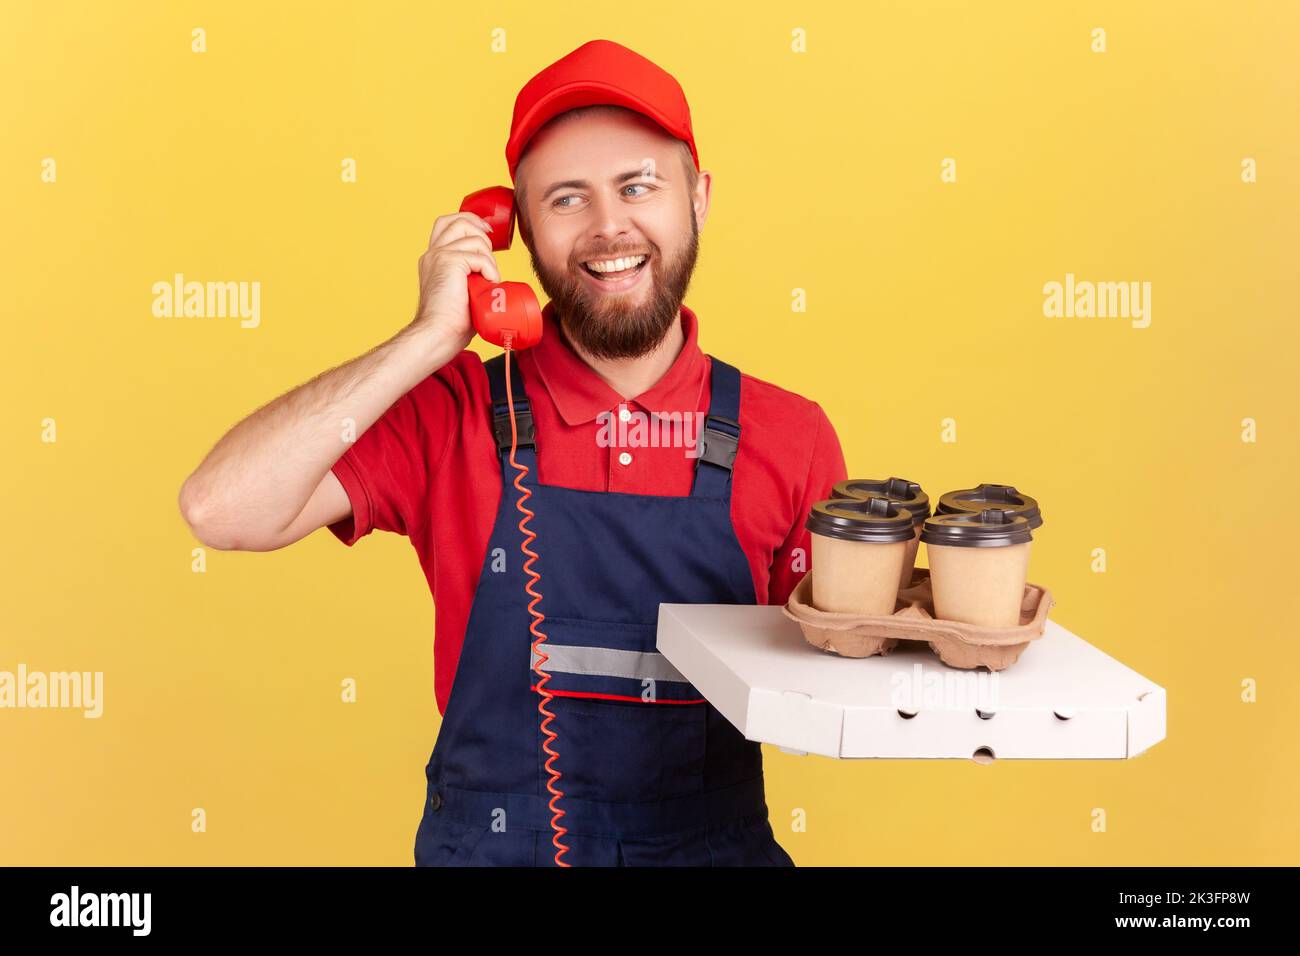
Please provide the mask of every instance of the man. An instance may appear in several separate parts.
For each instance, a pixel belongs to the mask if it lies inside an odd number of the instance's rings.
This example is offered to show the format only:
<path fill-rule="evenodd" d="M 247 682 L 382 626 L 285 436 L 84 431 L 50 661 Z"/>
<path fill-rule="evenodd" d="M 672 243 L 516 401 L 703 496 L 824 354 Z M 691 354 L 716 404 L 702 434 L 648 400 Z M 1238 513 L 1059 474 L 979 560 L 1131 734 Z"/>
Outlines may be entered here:
<path fill-rule="evenodd" d="M 465 349 L 473 337 L 465 281 L 474 272 L 500 282 L 484 220 L 468 212 L 438 217 L 420 264 L 421 296 L 415 320 L 374 350 L 293 390 L 244 419 L 219 442 L 181 489 L 181 510 L 197 537 L 215 549 L 278 549 L 325 525 L 348 546 L 377 528 L 407 535 L 416 549 L 436 604 L 435 693 L 443 721 L 426 772 L 429 794 L 414 846 L 416 864 L 597 865 L 793 865 L 768 824 L 759 743 L 744 739 L 654 647 L 659 603 L 784 603 L 807 564 L 806 513 L 846 472 L 835 432 L 819 405 L 733 369 L 699 351 L 697 317 L 683 302 L 709 206 L 711 175 L 700 170 L 686 98 L 670 74 L 617 43 L 589 42 L 535 76 L 519 93 L 505 156 L 516 190 L 519 230 L 547 295 L 542 341 L 510 362 L 518 442 L 540 580 L 525 575 L 504 363 Z M 340 424 L 350 419 L 361 437 L 340 449 Z"/>

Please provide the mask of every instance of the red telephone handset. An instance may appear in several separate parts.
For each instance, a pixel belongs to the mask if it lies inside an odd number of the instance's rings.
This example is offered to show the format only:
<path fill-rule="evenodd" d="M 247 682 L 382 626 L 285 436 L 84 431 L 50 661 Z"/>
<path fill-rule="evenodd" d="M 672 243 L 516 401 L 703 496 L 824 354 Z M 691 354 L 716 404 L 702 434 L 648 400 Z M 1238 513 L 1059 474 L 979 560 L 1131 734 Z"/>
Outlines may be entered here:
<path fill-rule="evenodd" d="M 469 308 L 474 328 L 481 337 L 492 344 L 517 350 L 526 349 L 538 343 L 542 334 L 542 319 L 540 306 L 533 290 L 526 283 L 507 281 L 495 284 L 476 271 L 468 276 Z M 494 252 L 510 248 L 514 232 L 515 216 L 514 193 L 509 187 L 495 186 L 472 193 L 463 200 L 460 211 L 473 213 L 488 221 L 492 228 L 489 234 Z"/>

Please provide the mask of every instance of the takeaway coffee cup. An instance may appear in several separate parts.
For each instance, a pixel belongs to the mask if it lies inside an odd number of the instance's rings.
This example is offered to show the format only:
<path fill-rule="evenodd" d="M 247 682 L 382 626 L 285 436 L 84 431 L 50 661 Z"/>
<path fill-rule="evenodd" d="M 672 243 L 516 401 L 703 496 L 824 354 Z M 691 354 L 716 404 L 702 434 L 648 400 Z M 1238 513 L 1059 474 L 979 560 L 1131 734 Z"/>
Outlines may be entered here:
<path fill-rule="evenodd" d="M 913 517 L 914 535 L 912 541 L 908 542 L 900 577 L 899 589 L 906 588 L 910 585 L 924 522 L 931 514 L 929 499 L 918 483 L 897 477 L 884 480 L 874 479 L 848 479 L 833 485 L 832 494 L 836 498 L 858 498 L 881 497 L 898 502 L 899 506 L 909 511 Z"/>
<path fill-rule="evenodd" d="M 936 618 L 987 627 L 1017 626 L 1020 622 L 1020 611 L 1026 583 L 1032 536 L 1028 517 L 991 506 L 981 511 L 934 515 L 925 522 L 921 540 L 927 545 Z"/>
<path fill-rule="evenodd" d="M 1043 521 L 1037 500 L 1022 493 L 1010 485 L 983 483 L 974 488 L 949 492 L 941 496 L 935 514 L 949 514 L 967 512 L 978 512 L 986 508 L 997 508 L 1023 516 L 1028 520 L 1031 531 L 1038 529 Z"/>
<path fill-rule="evenodd" d="M 908 542 L 914 540 L 912 514 L 896 502 L 882 497 L 830 499 L 814 504 L 805 525 L 812 534 L 812 604 L 820 610 L 842 613 L 888 616 L 894 612 Z"/>

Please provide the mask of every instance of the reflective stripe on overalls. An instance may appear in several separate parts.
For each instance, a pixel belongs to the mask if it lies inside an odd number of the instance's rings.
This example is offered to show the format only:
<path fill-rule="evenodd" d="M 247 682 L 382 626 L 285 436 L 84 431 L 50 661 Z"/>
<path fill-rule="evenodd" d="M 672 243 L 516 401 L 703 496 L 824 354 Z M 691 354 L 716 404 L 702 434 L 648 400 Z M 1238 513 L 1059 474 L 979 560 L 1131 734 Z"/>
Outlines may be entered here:
<path fill-rule="evenodd" d="M 526 465 L 536 551 L 548 680 L 559 782 L 566 863 L 573 865 L 794 865 L 768 825 L 760 744 L 747 740 L 655 649 L 659 603 L 756 603 L 751 572 L 730 520 L 731 467 L 740 446 L 738 370 L 713 358 L 711 404 L 698 447 L 681 452 L 698 455 L 691 495 L 684 497 L 586 491 L 540 484 L 532 417 L 516 362 L 511 366 L 519 439 L 516 459 Z M 427 768 L 428 794 L 414 849 L 417 865 L 555 865 L 546 770 L 522 552 L 515 470 L 509 463 L 510 432 L 502 356 L 487 361 L 503 489 L 443 721 Z"/>

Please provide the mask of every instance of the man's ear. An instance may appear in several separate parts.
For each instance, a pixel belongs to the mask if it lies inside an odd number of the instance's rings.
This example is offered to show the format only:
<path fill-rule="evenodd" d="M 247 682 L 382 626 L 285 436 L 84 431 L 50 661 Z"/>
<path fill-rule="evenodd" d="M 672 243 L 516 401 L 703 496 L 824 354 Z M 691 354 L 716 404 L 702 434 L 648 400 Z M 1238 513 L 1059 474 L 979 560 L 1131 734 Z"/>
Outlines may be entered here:
<path fill-rule="evenodd" d="M 532 240 L 532 233 L 522 209 L 516 209 L 516 228 L 519 237 L 525 246 L 530 255 L 534 252 Z"/>
<path fill-rule="evenodd" d="M 694 206 L 697 223 L 697 228 L 703 228 L 708 216 L 711 200 L 711 173 L 707 170 L 700 170 L 691 199 Z"/>

